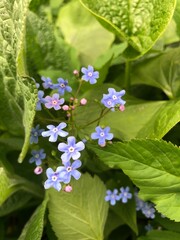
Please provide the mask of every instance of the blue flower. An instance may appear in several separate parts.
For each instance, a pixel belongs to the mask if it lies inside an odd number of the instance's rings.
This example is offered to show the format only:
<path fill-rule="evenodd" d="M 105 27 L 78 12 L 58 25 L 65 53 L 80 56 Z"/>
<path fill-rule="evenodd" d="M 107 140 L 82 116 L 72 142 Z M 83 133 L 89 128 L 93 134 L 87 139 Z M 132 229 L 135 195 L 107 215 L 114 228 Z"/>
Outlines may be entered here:
<path fill-rule="evenodd" d="M 135 195 L 136 209 L 137 211 L 142 210 L 145 205 L 145 202 L 138 197 L 138 193 L 136 192 L 135 191 Z"/>
<path fill-rule="evenodd" d="M 45 98 L 43 98 L 44 94 L 45 93 L 41 90 L 39 90 L 38 93 L 38 101 L 36 106 L 36 110 L 38 111 L 42 110 L 42 108 L 41 104 L 45 104 L 46 100 L 45 102 Z"/>
<path fill-rule="evenodd" d="M 61 123 L 57 126 L 51 125 L 47 125 L 47 129 L 48 127 L 49 131 L 43 131 L 42 134 L 43 137 L 49 137 L 49 141 L 52 142 L 56 142 L 58 137 L 58 136 L 65 137 L 68 135 L 68 132 L 61 130 L 67 126 L 67 124 L 63 122 Z"/>
<path fill-rule="evenodd" d="M 115 205 L 117 200 L 118 202 L 120 200 L 120 196 L 118 194 L 118 190 L 116 189 L 112 190 L 114 191 L 108 190 L 106 192 L 105 201 L 109 201 L 111 205 Z"/>
<path fill-rule="evenodd" d="M 29 160 L 30 164 L 31 163 L 35 162 L 36 166 L 38 166 L 42 164 L 42 160 L 45 159 L 46 155 L 46 153 L 44 153 L 44 149 L 39 149 L 41 150 L 32 150 L 31 152 L 32 156 Z"/>
<path fill-rule="evenodd" d="M 148 232 L 153 230 L 153 226 L 149 223 L 146 225 L 145 226 L 145 230 L 148 231 Z"/>
<path fill-rule="evenodd" d="M 145 203 L 144 207 L 142 209 L 142 213 L 148 218 L 154 219 L 155 217 L 155 213 L 154 215 L 155 211 L 155 210 L 153 206 L 152 205 L 152 204 Z"/>
<path fill-rule="evenodd" d="M 121 187 L 120 189 L 121 193 L 119 194 L 120 198 L 121 199 L 123 203 L 127 203 L 128 199 L 131 199 L 132 198 L 132 194 L 130 193 L 129 192 L 130 188 L 129 190 L 129 187 L 123 188 L 125 187 Z"/>
<path fill-rule="evenodd" d="M 51 109 L 49 108 L 54 108 L 56 110 L 62 109 L 61 108 L 60 104 L 61 106 L 64 102 L 64 98 L 59 99 L 59 94 L 55 93 L 52 97 L 48 96 L 45 97 L 46 102 L 45 104 L 46 108 Z"/>
<path fill-rule="evenodd" d="M 66 163 L 64 163 L 64 167 L 60 167 L 62 172 L 64 172 L 64 183 L 67 184 L 71 181 L 71 176 L 72 176 L 77 180 L 81 177 L 81 173 L 76 169 L 80 167 L 81 167 L 82 164 L 80 160 L 75 160 L 72 164 L 72 166 L 70 161 L 69 161 Z"/>
<path fill-rule="evenodd" d="M 103 94 L 103 99 L 102 97 L 101 103 L 105 105 L 104 106 L 108 108 L 112 108 L 113 111 L 114 109 L 114 107 L 119 105 L 124 105 L 126 102 L 120 98 L 125 95 L 125 90 L 121 90 L 120 92 L 115 92 L 117 91 L 113 88 L 108 88 L 108 92 L 110 93 L 106 94 Z"/>
<path fill-rule="evenodd" d="M 79 159 L 80 155 L 81 155 L 79 151 L 82 151 L 85 147 L 84 143 L 81 141 L 77 143 L 76 144 L 76 140 L 74 136 L 71 136 L 67 138 L 68 143 L 67 144 L 63 143 L 60 143 L 58 146 L 58 150 L 62 152 L 64 152 L 61 157 L 63 163 L 69 162 L 68 161 L 72 158 L 74 160 L 75 160 Z"/>
<path fill-rule="evenodd" d="M 65 91 L 70 92 L 72 91 L 72 89 L 69 85 L 68 87 L 68 81 L 61 78 L 58 78 L 58 84 L 56 84 L 54 85 L 55 89 L 58 89 L 58 93 L 61 95 L 64 95 Z"/>
<path fill-rule="evenodd" d="M 91 134 L 91 138 L 94 139 L 98 139 L 98 144 L 101 146 L 105 146 L 106 142 L 105 140 L 111 140 L 113 138 L 113 134 L 108 132 L 110 131 L 110 127 L 101 128 L 100 126 L 99 126 L 95 128 L 96 132 Z"/>
<path fill-rule="evenodd" d="M 54 84 L 53 84 L 51 79 L 48 77 L 46 77 L 42 76 L 41 79 L 43 82 L 43 84 L 42 84 L 45 89 L 50 89 L 48 88 L 53 89 L 54 89 Z"/>
<path fill-rule="evenodd" d="M 58 167 L 55 172 L 51 169 L 53 168 L 49 168 L 46 170 L 46 174 L 48 179 L 45 181 L 44 186 L 45 189 L 49 189 L 49 188 L 53 187 L 58 191 L 62 190 L 61 189 L 61 183 L 59 182 L 63 182 L 64 178 L 64 174 L 61 170 L 61 167 Z"/>
<path fill-rule="evenodd" d="M 36 127 L 31 129 L 30 142 L 30 144 L 34 144 L 33 143 L 37 144 L 38 142 L 38 137 L 42 135 L 40 134 L 45 130 L 43 129 L 39 129 L 40 125 L 39 127 L 39 123 Z"/>
<path fill-rule="evenodd" d="M 81 70 L 81 71 L 84 75 L 83 74 L 82 79 L 88 82 L 89 80 L 90 84 L 94 84 L 98 81 L 96 79 L 100 78 L 99 77 L 99 73 L 98 71 L 94 71 L 94 68 L 92 66 L 88 66 L 88 68 L 86 68 L 82 67 Z"/>

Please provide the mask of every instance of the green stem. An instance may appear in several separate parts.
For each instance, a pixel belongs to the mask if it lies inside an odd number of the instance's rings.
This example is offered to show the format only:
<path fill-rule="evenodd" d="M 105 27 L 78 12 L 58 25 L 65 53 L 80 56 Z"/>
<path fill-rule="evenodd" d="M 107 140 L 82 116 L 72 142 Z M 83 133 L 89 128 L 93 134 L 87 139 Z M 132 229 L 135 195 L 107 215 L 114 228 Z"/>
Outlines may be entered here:
<path fill-rule="evenodd" d="M 131 61 L 127 60 L 126 62 L 125 69 L 125 87 L 127 91 L 130 91 L 131 79 L 130 75 L 131 67 Z"/>

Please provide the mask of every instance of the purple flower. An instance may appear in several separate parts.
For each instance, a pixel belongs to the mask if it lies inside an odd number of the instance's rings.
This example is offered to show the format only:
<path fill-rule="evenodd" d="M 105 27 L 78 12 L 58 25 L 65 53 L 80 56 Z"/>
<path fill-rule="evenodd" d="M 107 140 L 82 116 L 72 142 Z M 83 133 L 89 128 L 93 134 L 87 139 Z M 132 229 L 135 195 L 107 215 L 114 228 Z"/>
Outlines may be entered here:
<path fill-rule="evenodd" d="M 38 142 L 38 137 L 42 135 L 40 134 L 45 130 L 43 129 L 39 129 L 40 125 L 39 127 L 39 123 L 36 127 L 31 129 L 30 142 L 30 144 L 34 144 L 33 143 L 37 144 Z"/>
<path fill-rule="evenodd" d="M 130 188 L 129 190 L 129 187 L 123 188 L 125 187 L 121 187 L 120 189 L 121 193 L 119 194 L 120 198 L 121 199 L 123 203 L 127 203 L 128 199 L 131 199 L 132 198 L 132 194 L 130 193 L 129 192 Z"/>
<path fill-rule="evenodd" d="M 42 160 L 45 159 L 46 155 L 46 153 L 44 153 L 44 149 L 39 149 L 41 150 L 32 150 L 31 152 L 32 156 L 29 160 L 30 164 L 31 163 L 35 162 L 36 166 L 38 166 L 42 164 Z"/>
<path fill-rule="evenodd" d="M 103 99 L 102 97 L 101 103 L 105 105 L 104 106 L 108 108 L 112 108 L 113 111 L 115 109 L 113 108 L 117 105 L 124 105 L 126 102 L 120 98 L 123 96 L 124 96 L 125 92 L 125 90 L 121 90 L 120 92 L 116 92 L 114 88 L 109 88 L 108 91 L 110 93 L 106 94 L 103 94 Z"/>
<path fill-rule="evenodd" d="M 111 130 L 110 129 L 110 127 L 101 128 L 100 126 L 99 126 L 95 128 L 96 132 L 92 133 L 91 136 L 92 139 L 98 139 L 98 143 L 100 146 L 104 146 L 106 143 L 105 139 L 106 140 L 111 140 L 113 138 L 113 134 L 108 132 Z"/>
<path fill-rule="evenodd" d="M 59 94 L 55 93 L 52 97 L 48 96 L 45 97 L 46 102 L 45 104 L 46 108 L 50 109 L 51 108 L 55 108 L 53 109 L 57 110 L 61 109 L 60 104 L 61 106 L 64 102 L 64 98 L 59 99 Z"/>
<path fill-rule="evenodd" d="M 111 205 L 115 205 L 117 200 L 118 202 L 120 200 L 120 196 L 118 194 L 118 190 L 116 189 L 112 190 L 114 191 L 108 190 L 106 192 L 105 201 L 109 201 Z"/>
<path fill-rule="evenodd" d="M 62 170 L 60 168 L 62 167 L 58 167 L 55 172 L 50 168 L 49 167 L 46 171 L 46 174 L 48 179 L 45 181 L 44 186 L 45 189 L 50 189 L 48 188 L 53 187 L 58 191 L 62 190 L 61 189 L 61 183 L 59 182 L 63 182 L 64 178 L 64 173 L 60 171 Z"/>
<path fill-rule="evenodd" d="M 60 143 L 58 146 L 58 150 L 62 152 L 64 152 L 61 157 L 62 160 L 64 164 L 68 162 L 71 158 L 74 160 L 75 160 L 79 159 L 80 155 L 81 155 L 79 151 L 82 151 L 85 147 L 84 143 L 81 141 L 77 143 L 76 144 L 76 140 L 74 136 L 71 136 L 67 138 L 68 143 L 67 144 L 63 143 Z"/>
<path fill-rule="evenodd" d="M 67 124 L 63 122 L 61 123 L 57 126 L 52 125 L 48 125 L 47 128 L 50 130 L 48 131 L 43 131 L 42 134 L 43 137 L 49 137 L 49 141 L 52 142 L 56 142 L 58 137 L 58 136 L 65 137 L 68 135 L 68 132 L 61 130 L 67 126 Z"/>
<path fill-rule="evenodd" d="M 155 213 L 154 215 L 155 211 L 155 210 L 153 206 L 152 205 L 152 204 L 145 203 L 144 207 L 142 209 L 142 213 L 148 218 L 154 219 L 155 217 Z"/>
<path fill-rule="evenodd" d="M 62 172 L 64 172 L 64 183 L 67 184 L 71 181 L 71 176 L 73 176 L 77 181 L 80 178 L 81 174 L 77 169 L 77 168 L 81 167 L 82 164 L 80 160 L 75 160 L 72 164 L 72 166 L 70 161 L 69 161 L 65 163 L 64 162 L 64 167 L 60 167 Z"/>
<path fill-rule="evenodd" d="M 63 79 L 64 78 L 58 78 L 58 84 L 53 85 L 55 86 L 55 89 L 58 89 L 58 93 L 61 95 L 64 95 L 65 91 L 70 92 L 72 91 L 72 89 L 69 85 L 68 87 L 68 81 Z"/>
<path fill-rule="evenodd" d="M 42 108 L 41 104 L 45 104 L 45 98 L 43 98 L 44 94 L 45 93 L 41 90 L 39 90 L 38 93 L 38 101 L 36 106 L 36 110 L 38 111 L 42 110 Z"/>
<path fill-rule="evenodd" d="M 88 82 L 89 80 L 90 84 L 94 84 L 98 81 L 95 79 L 99 78 L 99 73 L 98 71 L 94 71 L 94 68 L 92 66 L 88 66 L 88 68 L 86 68 L 82 67 L 81 70 L 81 71 L 84 75 L 83 74 L 82 79 Z"/>
<path fill-rule="evenodd" d="M 142 210 L 145 205 L 145 202 L 138 197 L 138 193 L 136 192 L 135 191 L 135 195 L 136 209 L 137 211 Z"/>
<path fill-rule="evenodd" d="M 53 89 L 54 89 L 54 84 L 53 84 L 51 79 L 48 77 L 46 77 L 42 76 L 41 79 L 43 82 L 43 84 L 42 84 L 45 89 L 50 89 L 48 88 Z"/>

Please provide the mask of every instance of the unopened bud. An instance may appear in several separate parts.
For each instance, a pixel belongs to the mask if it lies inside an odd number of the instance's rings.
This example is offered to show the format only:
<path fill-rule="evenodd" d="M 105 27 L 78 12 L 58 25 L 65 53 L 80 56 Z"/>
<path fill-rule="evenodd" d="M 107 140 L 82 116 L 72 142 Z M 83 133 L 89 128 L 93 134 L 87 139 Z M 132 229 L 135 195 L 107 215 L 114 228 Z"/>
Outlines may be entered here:
<path fill-rule="evenodd" d="M 65 192 L 71 192 L 72 190 L 72 186 L 71 185 L 67 185 L 64 189 Z"/>
<path fill-rule="evenodd" d="M 87 99 L 83 98 L 80 100 L 80 104 L 82 105 L 86 105 L 87 103 Z"/>
<path fill-rule="evenodd" d="M 34 173 L 37 175 L 41 174 L 43 172 L 43 168 L 40 166 L 38 166 L 34 169 Z"/>
<path fill-rule="evenodd" d="M 64 111 L 68 111 L 69 110 L 69 106 L 67 105 L 63 105 L 62 108 Z"/>
<path fill-rule="evenodd" d="M 79 76 L 79 71 L 75 69 L 73 72 L 73 73 L 75 76 Z"/>
<path fill-rule="evenodd" d="M 125 106 L 124 105 L 120 105 L 119 109 L 120 111 L 124 111 L 125 110 Z"/>

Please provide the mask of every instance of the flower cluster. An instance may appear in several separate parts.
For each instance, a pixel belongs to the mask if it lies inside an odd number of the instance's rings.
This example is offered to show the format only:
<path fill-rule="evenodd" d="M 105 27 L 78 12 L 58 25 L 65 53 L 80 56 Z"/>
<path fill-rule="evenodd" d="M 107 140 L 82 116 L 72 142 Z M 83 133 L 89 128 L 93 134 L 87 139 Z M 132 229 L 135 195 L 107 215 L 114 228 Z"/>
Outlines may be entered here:
<path fill-rule="evenodd" d="M 102 98 L 101 102 L 105 107 L 110 108 L 113 112 L 117 107 L 120 111 L 124 111 L 124 106 L 126 102 L 127 101 L 122 100 L 121 97 L 125 95 L 125 90 L 121 90 L 120 92 L 115 92 L 117 91 L 113 88 L 109 88 L 108 91 L 110 93 L 106 94 L 103 94 L 103 98 Z"/>
<path fill-rule="evenodd" d="M 120 190 L 120 194 L 117 189 L 112 190 L 114 191 L 108 190 L 106 192 L 105 201 L 110 202 L 110 205 L 115 205 L 116 203 L 116 201 L 120 201 L 121 199 L 122 203 L 127 203 L 129 198 L 130 200 L 132 197 L 132 193 L 128 192 L 130 191 L 130 189 L 127 185 L 127 187 L 123 188 L 125 187 L 121 187 Z"/>
<path fill-rule="evenodd" d="M 155 217 L 155 208 L 154 208 L 152 203 L 149 203 L 145 202 L 139 198 L 137 192 L 135 193 L 136 209 L 137 211 L 141 211 L 143 215 L 145 215 L 146 218 L 154 219 Z"/>
<path fill-rule="evenodd" d="M 61 120 L 59 124 L 50 124 L 46 125 L 46 130 L 40 129 L 39 125 L 32 129 L 31 132 L 30 143 L 38 143 L 38 137 L 48 138 L 49 142 L 54 143 L 58 142 L 57 146 L 57 150 L 61 153 L 60 158 L 60 164 L 56 164 L 56 169 L 49 167 L 47 168 L 46 173 L 47 179 L 44 184 L 44 188 L 48 189 L 52 187 L 59 191 L 62 189 L 62 183 L 64 191 L 70 192 L 73 186 L 69 185 L 72 177 L 77 180 L 82 176 L 78 169 L 83 165 L 80 159 L 82 150 L 84 150 L 87 139 L 80 141 L 68 131 L 72 128 L 72 124 L 74 111 L 77 107 L 81 107 L 87 104 L 87 99 L 85 98 L 78 100 L 77 96 L 79 92 L 82 82 L 88 82 L 94 85 L 99 77 L 99 72 L 94 70 L 93 66 L 89 66 L 86 68 L 82 66 L 81 71 L 82 75 L 80 79 L 79 71 L 74 70 L 74 76 L 79 79 L 79 87 L 75 94 L 71 93 L 73 89 L 69 86 L 68 81 L 62 78 L 58 78 L 56 83 L 53 82 L 50 77 L 41 76 L 43 90 L 38 89 L 38 98 L 36 109 L 38 111 L 42 110 L 43 106 L 48 109 L 52 109 L 56 111 L 65 111 L 67 122 Z M 108 88 L 109 94 L 104 94 L 101 103 L 112 110 L 118 107 L 123 112 L 125 101 L 120 98 L 125 94 L 124 90 L 117 92 L 112 88 Z M 91 135 L 91 139 L 98 140 L 98 144 L 102 147 L 106 146 L 106 142 L 112 140 L 114 136 L 110 131 L 110 126 L 105 127 L 97 126 Z M 119 195 L 116 189 L 112 192 L 109 189 L 107 192 L 106 201 L 110 201 L 110 204 L 114 205 L 116 201 L 120 200 L 125 204 L 132 196 L 128 187 L 125 188 L 121 187 Z M 29 161 L 31 163 L 35 163 L 36 167 L 34 171 L 35 174 L 41 174 L 43 170 L 43 164 L 45 163 L 46 153 L 44 153 L 44 148 L 39 150 L 32 150 L 32 156 Z M 68 104 L 63 97 L 67 91 L 72 95 L 69 99 Z M 53 94 L 48 95 L 44 95 L 49 91 Z M 48 165 L 48 157 L 46 163 Z M 38 83 L 38 88 L 41 86 Z M 100 122 L 100 119 L 95 120 Z M 105 107 L 103 111 L 106 111 Z M 52 114 L 48 111 L 50 115 Z M 67 139 L 63 139 L 67 137 Z"/>

